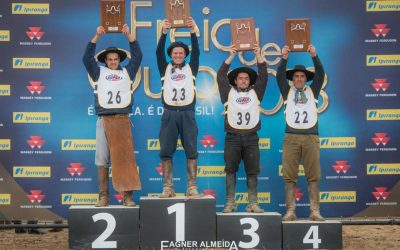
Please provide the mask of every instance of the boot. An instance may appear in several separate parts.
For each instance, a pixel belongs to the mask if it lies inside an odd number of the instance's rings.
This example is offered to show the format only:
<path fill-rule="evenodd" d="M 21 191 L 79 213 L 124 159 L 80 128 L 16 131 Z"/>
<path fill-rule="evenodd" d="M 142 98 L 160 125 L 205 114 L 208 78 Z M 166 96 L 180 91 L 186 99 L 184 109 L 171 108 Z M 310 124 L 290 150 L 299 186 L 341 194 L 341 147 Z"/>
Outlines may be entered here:
<path fill-rule="evenodd" d="M 129 207 L 135 207 L 136 205 L 133 200 L 132 197 L 133 191 L 124 191 L 123 198 L 123 205 Z"/>
<path fill-rule="evenodd" d="M 250 213 L 262 213 L 265 211 L 259 206 L 258 202 L 257 185 L 257 175 L 247 175 L 247 185 L 248 197 L 249 203 L 246 208 L 246 211 Z"/>
<path fill-rule="evenodd" d="M 310 208 L 311 212 L 309 218 L 309 220 L 316 221 L 322 221 L 326 220 L 321 216 L 319 209 L 320 211 L 319 200 L 319 182 L 317 181 L 313 182 L 309 182 L 308 185 L 308 191 L 310 202 Z"/>
<path fill-rule="evenodd" d="M 295 197 L 296 183 L 289 183 L 285 182 L 285 187 L 286 213 L 283 217 L 282 220 L 285 221 L 292 221 L 297 219 L 297 217 L 295 213 Z"/>
<path fill-rule="evenodd" d="M 201 197 L 201 194 L 199 194 L 196 180 L 197 176 L 197 159 L 187 159 L 187 189 L 186 196 L 191 196 L 189 197 L 197 198 Z"/>
<path fill-rule="evenodd" d="M 226 203 L 222 213 L 230 213 L 235 211 L 237 207 L 237 203 L 235 201 L 235 195 L 236 177 L 236 173 L 226 173 Z"/>
<path fill-rule="evenodd" d="M 98 175 L 99 195 L 99 200 L 97 204 L 96 203 L 96 207 L 104 207 L 109 205 L 109 168 L 103 167 L 98 167 Z"/>
<path fill-rule="evenodd" d="M 163 192 L 159 195 L 159 198 L 164 198 L 175 197 L 176 195 L 173 188 L 173 181 L 172 170 L 173 172 L 172 160 L 170 159 L 168 160 L 166 160 L 162 161 L 162 170 L 164 182 L 163 188 Z"/>

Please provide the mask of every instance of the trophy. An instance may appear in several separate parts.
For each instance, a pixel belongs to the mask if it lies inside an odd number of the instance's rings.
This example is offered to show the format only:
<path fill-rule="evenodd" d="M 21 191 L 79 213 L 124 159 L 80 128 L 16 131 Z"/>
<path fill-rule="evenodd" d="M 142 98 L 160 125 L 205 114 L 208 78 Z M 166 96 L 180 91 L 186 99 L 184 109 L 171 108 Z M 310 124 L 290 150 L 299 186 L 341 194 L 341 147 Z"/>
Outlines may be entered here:
<path fill-rule="evenodd" d="M 310 19 L 308 18 L 304 18 L 302 19 L 286 19 L 286 43 L 289 47 L 292 52 L 302 52 L 307 51 L 308 47 L 310 43 Z"/>
<path fill-rule="evenodd" d="M 171 28 L 185 27 L 189 27 L 187 25 L 186 19 L 191 16 L 190 15 L 190 1 L 188 0 L 165 0 L 166 19 L 168 19 L 169 20 L 171 24 Z"/>
<path fill-rule="evenodd" d="M 253 50 L 256 39 L 254 23 L 254 18 L 244 18 L 242 19 L 231 19 L 230 23 L 231 31 L 231 40 L 232 44 L 234 44 L 238 52 L 239 51 Z"/>
<path fill-rule="evenodd" d="M 101 12 L 101 24 L 105 29 L 106 33 L 120 33 L 124 24 L 125 24 L 125 0 L 101 0 L 100 10 Z"/>

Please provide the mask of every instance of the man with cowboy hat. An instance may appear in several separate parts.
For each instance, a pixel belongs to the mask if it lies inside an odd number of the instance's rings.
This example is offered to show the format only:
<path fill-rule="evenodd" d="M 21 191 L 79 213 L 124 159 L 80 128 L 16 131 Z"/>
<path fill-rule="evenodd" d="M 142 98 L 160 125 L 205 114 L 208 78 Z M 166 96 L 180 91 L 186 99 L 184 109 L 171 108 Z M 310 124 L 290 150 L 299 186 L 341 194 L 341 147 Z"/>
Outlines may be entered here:
<path fill-rule="evenodd" d="M 286 205 L 286 213 L 283 218 L 284 221 L 296 220 L 295 207 L 295 194 L 299 165 L 302 160 L 308 185 L 308 191 L 310 202 L 310 208 L 311 212 L 309 218 L 311 220 L 321 221 L 325 219 L 320 215 L 319 202 L 319 181 L 321 176 L 320 161 L 320 143 L 318 135 L 318 110 L 317 105 L 318 97 L 324 81 L 325 73 L 322 65 L 318 57 L 314 46 L 310 45 L 308 49 L 313 61 L 315 69 L 315 73 L 307 70 L 304 65 L 296 65 L 294 69 L 286 70 L 286 67 L 290 50 L 286 45 L 282 50 L 282 59 L 278 67 L 276 79 L 282 96 L 284 100 L 286 125 L 285 134 L 283 145 L 283 176 L 285 183 Z M 311 85 L 306 85 L 306 81 L 312 81 Z M 289 85 L 287 80 L 292 81 L 293 85 Z"/>
<path fill-rule="evenodd" d="M 89 75 L 94 82 L 94 86 L 95 108 L 98 119 L 96 125 L 96 147 L 95 164 L 98 168 L 99 200 L 96 206 L 101 207 L 109 205 L 109 169 L 112 161 L 113 173 L 112 183 L 114 188 L 119 192 L 123 192 L 123 204 L 126 206 L 135 206 L 132 196 L 133 190 L 141 190 L 141 185 L 135 158 L 131 126 L 129 115 L 132 111 L 132 81 L 135 77 L 140 65 L 142 58 L 142 54 L 138 43 L 129 31 L 129 27 L 125 24 L 122 29 L 122 33 L 126 36 L 129 42 L 131 58 L 126 66 L 121 67 L 120 62 L 124 61 L 127 57 L 126 52 L 115 47 L 109 47 L 97 56 L 98 61 L 105 64 L 105 66 L 99 66 L 96 61 L 95 56 L 96 43 L 105 32 L 104 27 L 100 26 L 96 29 L 96 34 L 88 44 L 83 58 L 83 62 Z"/>
<path fill-rule="evenodd" d="M 199 64 L 199 46 L 195 31 L 196 25 L 192 17 L 188 17 L 187 23 L 190 30 L 192 48 L 190 62 L 186 64 L 185 59 L 189 54 L 189 47 L 185 44 L 179 41 L 171 43 L 167 50 L 167 54 L 172 60 L 168 63 L 165 54 L 165 49 L 166 39 L 168 31 L 171 27 L 171 23 L 166 19 L 162 22 L 162 33 L 156 51 L 158 68 L 160 73 L 162 85 L 162 101 L 164 108 L 159 136 L 160 144 L 160 156 L 162 163 L 162 172 L 164 181 L 163 190 L 159 197 L 162 198 L 175 197 L 172 174 L 173 170 L 172 158 L 177 146 L 178 136 L 180 136 L 187 160 L 187 188 L 186 195 L 192 197 L 200 197 L 196 181 L 197 175 L 197 161 L 198 157 L 197 148 L 197 140 L 198 130 L 194 111 L 196 99 L 195 84 L 195 78 L 198 72 Z"/>
<path fill-rule="evenodd" d="M 265 212 L 258 204 L 257 186 L 257 178 L 260 171 L 259 161 L 260 157 L 259 144 L 259 138 L 257 132 L 261 128 L 260 113 L 259 106 L 265 92 L 267 84 L 268 75 L 266 62 L 262 58 L 258 44 L 254 46 L 254 53 L 257 60 L 258 74 L 252 69 L 248 67 L 240 67 L 233 70 L 228 74 L 229 67 L 237 52 L 234 44 L 230 48 L 230 55 L 222 64 L 217 74 L 217 79 L 221 101 L 225 107 L 225 123 L 224 127 L 226 132 L 225 141 L 224 153 L 226 180 L 226 203 L 222 212 L 227 213 L 234 212 L 237 206 L 235 199 L 236 176 L 241 160 L 243 160 L 247 178 L 247 187 L 249 203 L 246 208 L 246 212 L 259 213 Z"/>

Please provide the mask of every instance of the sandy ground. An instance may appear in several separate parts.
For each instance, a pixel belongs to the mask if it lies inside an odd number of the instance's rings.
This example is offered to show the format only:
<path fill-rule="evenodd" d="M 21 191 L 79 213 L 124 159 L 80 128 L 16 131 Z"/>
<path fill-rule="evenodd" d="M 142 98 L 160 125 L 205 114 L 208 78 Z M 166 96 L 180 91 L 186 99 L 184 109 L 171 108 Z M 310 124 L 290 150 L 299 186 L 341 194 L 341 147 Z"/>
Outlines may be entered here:
<path fill-rule="evenodd" d="M 343 249 L 360 249 L 364 250 L 375 249 L 383 250 L 390 249 L 400 249 L 400 225 L 365 225 L 361 226 L 345 225 L 343 228 Z M 0 249 L 20 250 L 25 249 L 41 249 L 45 250 L 64 249 L 68 249 L 68 230 L 64 229 L 60 232 L 49 232 L 49 229 L 40 229 L 46 233 L 41 235 L 24 233 L 22 234 L 17 234 L 12 230 L 0 230 Z"/>

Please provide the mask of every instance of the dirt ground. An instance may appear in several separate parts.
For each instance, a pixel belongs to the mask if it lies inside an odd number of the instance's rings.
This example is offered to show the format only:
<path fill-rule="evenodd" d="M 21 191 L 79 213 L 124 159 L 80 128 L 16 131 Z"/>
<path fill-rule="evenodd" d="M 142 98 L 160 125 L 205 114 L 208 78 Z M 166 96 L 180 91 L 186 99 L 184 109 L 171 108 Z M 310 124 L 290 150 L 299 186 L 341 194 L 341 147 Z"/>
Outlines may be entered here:
<path fill-rule="evenodd" d="M 394 249 L 400 249 L 400 225 L 368 225 L 358 226 L 352 225 L 345 225 L 343 228 L 343 249 L 360 249 L 364 250 L 375 249 L 383 250 Z M 50 232 L 49 229 L 40 229 L 46 233 L 41 235 L 24 233 L 22 234 L 17 234 L 12 230 L 0 230 L 0 250 L 10 250 L 41 249 L 45 250 L 64 249 L 68 249 L 68 230 L 64 229 L 60 232 Z"/>

